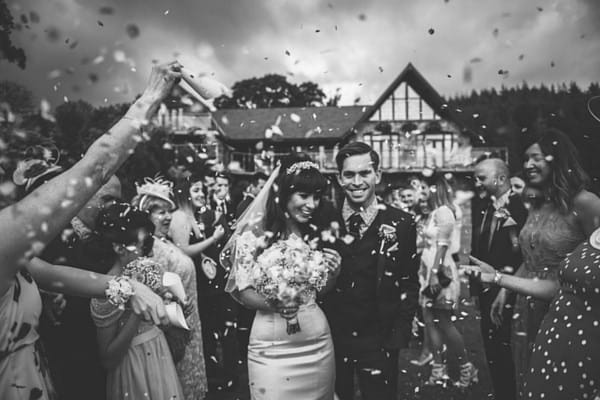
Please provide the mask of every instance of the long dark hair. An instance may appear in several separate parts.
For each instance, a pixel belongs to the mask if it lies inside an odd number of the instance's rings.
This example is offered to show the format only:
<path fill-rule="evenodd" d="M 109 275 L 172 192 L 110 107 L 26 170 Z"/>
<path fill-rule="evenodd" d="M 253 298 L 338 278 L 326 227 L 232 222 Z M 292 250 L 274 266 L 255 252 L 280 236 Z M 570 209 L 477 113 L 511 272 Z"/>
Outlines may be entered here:
<path fill-rule="evenodd" d="M 562 132 L 556 129 L 550 128 L 533 137 L 533 138 L 527 145 L 526 149 L 532 145 L 537 143 L 551 167 L 551 172 L 550 181 L 546 183 L 542 189 L 545 197 L 556 207 L 560 210 L 565 213 L 572 209 L 575 196 L 580 192 L 588 187 L 590 181 L 579 160 L 579 156 L 577 150 L 569 138 Z"/>
<path fill-rule="evenodd" d="M 287 214 L 286 207 L 292 194 L 299 192 L 303 192 L 321 197 L 325 194 L 328 186 L 327 178 L 316 168 L 311 167 L 307 168 L 297 168 L 293 171 L 288 172 L 289 167 L 297 163 L 311 161 L 309 157 L 301 155 L 291 156 L 282 162 L 279 174 L 272 187 L 267 200 L 267 210 L 265 224 L 266 231 L 270 232 L 274 235 L 269 239 L 269 244 L 280 238 L 285 234 Z M 303 235 L 307 235 L 311 238 L 316 236 L 324 227 L 324 218 L 322 218 L 323 203 L 322 198 L 319 205 L 313 214 L 309 223 L 300 225 L 300 228 Z"/>

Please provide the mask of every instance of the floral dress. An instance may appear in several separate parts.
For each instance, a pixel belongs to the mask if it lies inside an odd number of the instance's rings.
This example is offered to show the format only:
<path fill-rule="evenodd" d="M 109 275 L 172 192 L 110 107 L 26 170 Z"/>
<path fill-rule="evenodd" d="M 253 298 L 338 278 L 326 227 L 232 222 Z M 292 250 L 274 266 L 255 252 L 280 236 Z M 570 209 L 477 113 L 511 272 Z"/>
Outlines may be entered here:
<path fill-rule="evenodd" d="M 38 289 L 32 278 L 26 270 L 22 270 L 16 274 L 12 286 L 0 298 L 0 400 L 22 400 L 35 399 L 48 400 L 54 398 L 54 392 L 44 360 L 40 355 L 38 348 L 39 335 L 37 331 L 42 305 Z"/>
<path fill-rule="evenodd" d="M 192 260 L 170 241 L 155 239 L 153 249 L 153 259 L 162 266 L 164 270 L 178 274 L 182 281 L 187 297 L 194 306 L 194 311 L 186 319 L 191 331 L 191 339 L 187 345 L 182 359 L 176 363 L 176 367 L 186 400 L 192 400 L 203 399 L 207 391 L 207 380 L 203 350 L 202 331 L 201 323 L 198 311 L 198 303 L 195 266 Z"/>

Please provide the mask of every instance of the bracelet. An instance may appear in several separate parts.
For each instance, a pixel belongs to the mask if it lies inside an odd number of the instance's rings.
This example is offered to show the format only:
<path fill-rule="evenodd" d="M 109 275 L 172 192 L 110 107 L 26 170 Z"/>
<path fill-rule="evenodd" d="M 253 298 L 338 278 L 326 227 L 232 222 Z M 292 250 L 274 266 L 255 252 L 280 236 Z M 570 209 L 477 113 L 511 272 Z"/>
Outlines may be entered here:
<path fill-rule="evenodd" d="M 503 275 L 500 271 L 496 270 L 495 271 L 495 272 L 493 280 L 493 284 L 497 285 L 499 286 L 503 277 Z"/>
<path fill-rule="evenodd" d="M 119 276 L 112 279 L 108 282 L 105 292 L 106 297 L 109 303 L 121 309 L 123 309 L 125 305 L 128 301 L 135 293 L 134 289 L 129 279 L 123 276 Z"/>

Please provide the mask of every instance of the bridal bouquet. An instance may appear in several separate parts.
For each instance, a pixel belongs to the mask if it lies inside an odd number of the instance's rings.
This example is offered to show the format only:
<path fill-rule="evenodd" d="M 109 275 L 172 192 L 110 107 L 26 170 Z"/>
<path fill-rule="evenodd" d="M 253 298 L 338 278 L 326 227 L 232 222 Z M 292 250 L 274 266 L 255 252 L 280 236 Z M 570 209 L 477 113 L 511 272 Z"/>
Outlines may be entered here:
<path fill-rule="evenodd" d="M 142 257 L 132 261 L 123 268 L 123 275 L 144 284 L 166 300 L 165 308 L 169 319 L 172 325 L 189 330 L 182 307 L 186 302 L 186 296 L 181 279 L 177 274 L 163 270 L 154 260 L 146 257 Z"/>
<path fill-rule="evenodd" d="M 329 272 L 322 252 L 311 248 L 307 243 L 297 236 L 292 236 L 287 239 L 276 242 L 262 252 L 257 258 L 249 278 L 256 290 L 270 301 L 280 303 L 284 305 L 300 305 L 311 292 L 321 290 L 326 284 Z M 287 333 L 292 334 L 300 331 L 299 320 L 295 317 L 287 320 Z"/>

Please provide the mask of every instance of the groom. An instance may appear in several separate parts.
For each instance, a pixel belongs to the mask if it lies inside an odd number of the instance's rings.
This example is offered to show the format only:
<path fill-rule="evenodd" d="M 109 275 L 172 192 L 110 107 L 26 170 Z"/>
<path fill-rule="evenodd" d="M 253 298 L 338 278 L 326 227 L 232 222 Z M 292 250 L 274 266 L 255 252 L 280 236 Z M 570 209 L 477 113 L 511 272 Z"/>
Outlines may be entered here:
<path fill-rule="evenodd" d="M 334 342 L 336 361 L 336 392 L 341 400 L 352 400 L 354 393 L 354 373 L 357 373 L 360 390 L 364 399 L 396 399 L 399 349 L 408 346 L 411 335 L 412 320 L 418 305 L 418 267 L 416 255 L 416 229 L 413 216 L 400 210 L 379 204 L 375 195 L 375 187 L 381 180 L 378 154 L 366 143 L 354 142 L 343 147 L 335 157 L 339 172 L 338 181 L 344 192 L 344 199 L 338 214 L 342 236 L 351 235 L 353 239 L 351 244 L 340 249 L 342 258 L 341 271 L 335 286 L 324 299 L 324 308 L 328 317 Z"/>

